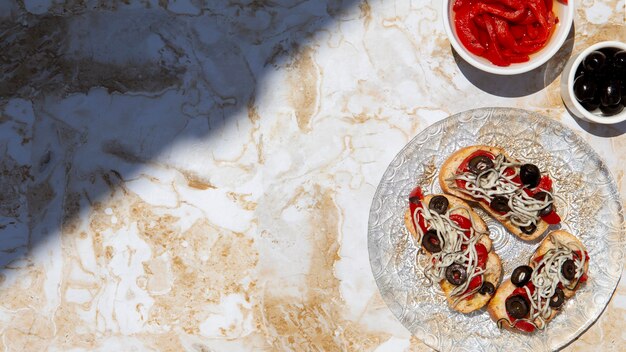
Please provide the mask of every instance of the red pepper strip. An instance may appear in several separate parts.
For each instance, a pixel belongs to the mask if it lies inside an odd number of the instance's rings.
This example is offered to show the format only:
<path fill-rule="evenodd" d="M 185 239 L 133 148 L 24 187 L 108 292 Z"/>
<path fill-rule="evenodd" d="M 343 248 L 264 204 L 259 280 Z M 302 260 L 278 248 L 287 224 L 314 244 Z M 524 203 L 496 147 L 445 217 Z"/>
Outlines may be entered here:
<path fill-rule="evenodd" d="M 527 33 L 527 31 L 526 26 L 518 25 L 512 25 L 510 27 L 512 35 L 517 39 L 521 39 L 525 37 Z"/>
<path fill-rule="evenodd" d="M 551 28 L 548 23 L 548 14 L 546 9 L 543 0 L 531 0 L 527 3 L 530 9 L 537 20 L 539 24 L 538 30 L 539 34 L 537 38 L 544 41 L 547 40 L 548 35 Z"/>
<path fill-rule="evenodd" d="M 517 321 L 515 324 L 515 328 L 516 328 L 521 331 L 531 333 L 535 331 L 535 327 L 531 323 L 524 321 Z"/>
<path fill-rule="evenodd" d="M 538 24 L 536 21 L 535 23 L 528 25 L 526 30 L 529 38 L 531 39 L 529 40 L 523 41 L 523 44 L 526 45 L 533 43 L 538 43 L 542 41 L 542 39 L 538 39 L 540 30 L 539 29 L 537 24 Z"/>
<path fill-rule="evenodd" d="M 476 243 L 475 247 L 477 254 L 478 264 L 477 264 L 480 268 L 485 269 L 487 260 L 488 260 L 488 253 L 486 247 L 481 243 Z"/>
<path fill-rule="evenodd" d="M 519 63 L 526 62 L 530 59 L 528 55 L 520 54 L 513 53 L 511 50 L 505 49 L 502 54 L 508 60 L 512 63 Z"/>
<path fill-rule="evenodd" d="M 579 283 L 583 283 L 587 282 L 588 278 L 587 274 L 585 273 L 580 277 L 579 282 Z"/>
<path fill-rule="evenodd" d="M 546 0 L 544 1 L 546 8 L 546 10 L 549 12 L 551 12 L 553 8 L 553 0 Z"/>
<path fill-rule="evenodd" d="M 519 24 L 528 25 L 530 25 L 536 22 L 537 22 L 536 18 L 532 11 L 529 8 L 526 13 L 526 17 L 521 20 L 520 20 Z"/>
<path fill-rule="evenodd" d="M 540 50 L 544 47 L 544 43 L 532 44 L 528 44 L 528 45 L 524 43 L 523 39 L 516 49 L 516 52 L 520 54 L 532 54 Z"/>
<path fill-rule="evenodd" d="M 516 22 L 520 21 L 526 14 L 526 8 L 521 8 L 515 11 L 511 11 L 507 10 L 504 6 L 497 4 L 476 3 L 476 8 L 477 14 L 488 13 L 493 15 L 498 16 L 509 21 Z"/>
<path fill-rule="evenodd" d="M 496 65 L 501 66 L 509 66 L 511 62 L 509 62 L 502 57 L 500 50 L 498 46 L 497 38 L 494 19 L 488 15 L 483 15 L 490 40 L 485 57 L 489 60 Z"/>
<path fill-rule="evenodd" d="M 451 221 L 455 222 L 457 225 L 463 229 L 470 229 L 471 225 L 471 221 L 466 217 L 458 214 L 451 214 L 449 217 Z"/>
<path fill-rule="evenodd" d="M 500 18 L 494 17 L 493 19 L 495 23 L 496 32 L 498 40 L 504 48 L 513 49 L 517 46 L 515 39 L 510 31 L 509 27 L 507 22 Z"/>
<path fill-rule="evenodd" d="M 415 219 L 414 221 L 413 214 L 414 214 L 416 209 L 418 208 L 422 208 L 422 207 L 421 203 L 417 204 L 410 202 L 412 203 L 409 203 L 410 210 L 412 222 L 415 229 L 417 230 L 418 226 L 422 231 L 424 234 L 427 230 L 424 217 L 420 215 L 419 213 L 417 217 L 418 221 L 418 224 L 415 224 Z"/>
<path fill-rule="evenodd" d="M 552 189 L 552 182 L 551 178 L 547 175 L 543 175 L 540 180 L 539 184 L 532 190 L 536 193 L 537 193 L 543 190 L 544 191 L 551 191 Z"/>
<path fill-rule="evenodd" d="M 414 189 L 413 189 L 409 195 L 409 202 L 413 203 L 417 203 L 416 204 L 423 199 L 424 199 L 423 193 L 421 187 L 420 188 L 419 186 Z"/>
<path fill-rule="evenodd" d="M 469 1 L 465 0 L 456 0 L 453 5 L 453 9 L 454 11 L 458 11 L 461 7 L 469 6 Z"/>
<path fill-rule="evenodd" d="M 542 219 L 547 223 L 552 225 L 555 224 L 559 224 L 561 221 L 561 219 L 557 213 L 553 210 L 551 212 L 544 216 L 542 216 Z"/>
<path fill-rule="evenodd" d="M 415 223 L 413 216 L 417 208 L 422 208 L 421 200 L 424 198 L 423 193 L 421 187 L 417 187 L 413 189 L 409 195 L 409 206 L 411 217 L 414 227 L 417 231 L 417 225 L 418 225 L 424 233 L 427 231 L 424 220 L 423 216 L 418 215 L 418 224 Z"/>
<path fill-rule="evenodd" d="M 486 32 L 486 27 L 485 22 L 482 16 L 477 16 L 475 17 L 474 18 L 474 22 L 479 29 L 484 29 Z M 482 32 L 481 30 L 480 32 Z"/>
<path fill-rule="evenodd" d="M 560 2 L 566 5 L 568 4 L 568 0 L 557 0 Z"/>
<path fill-rule="evenodd" d="M 456 12 L 455 23 L 455 27 L 460 40 L 466 49 L 476 55 L 482 56 L 486 49 L 479 41 L 477 35 L 478 31 L 472 19 L 474 17 L 469 6 L 459 8 Z"/>

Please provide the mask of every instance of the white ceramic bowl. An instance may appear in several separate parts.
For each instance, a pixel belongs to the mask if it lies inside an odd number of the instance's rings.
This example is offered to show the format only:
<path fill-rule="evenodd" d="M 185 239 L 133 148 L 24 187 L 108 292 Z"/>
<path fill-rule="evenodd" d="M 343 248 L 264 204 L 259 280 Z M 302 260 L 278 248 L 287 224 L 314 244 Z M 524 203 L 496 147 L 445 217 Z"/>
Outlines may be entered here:
<path fill-rule="evenodd" d="M 575 97 L 573 89 L 576 70 L 586 56 L 596 50 L 604 48 L 616 48 L 626 50 L 626 44 L 618 41 L 603 41 L 595 44 L 587 48 L 576 55 L 571 57 L 564 69 L 561 78 L 561 95 L 563 100 L 569 111 L 577 117 L 584 120 L 600 124 L 615 124 L 626 120 L 626 107 L 621 113 L 611 116 L 603 116 L 600 111 L 593 113 L 588 111 L 579 103 Z"/>
<path fill-rule="evenodd" d="M 529 62 L 519 63 L 514 63 L 507 67 L 503 67 L 495 65 L 485 58 L 481 57 L 470 52 L 465 48 L 458 38 L 454 24 L 454 13 L 453 8 L 454 0 L 443 0 L 443 12 L 442 10 L 445 31 L 452 45 L 458 54 L 467 62 L 473 66 L 483 71 L 500 75 L 512 75 L 524 73 L 532 70 L 540 66 L 546 62 L 557 53 L 567 38 L 573 22 L 574 16 L 574 0 L 569 0 L 567 5 L 555 0 L 553 10 L 559 21 L 556 26 L 556 28 L 545 47 L 536 53 L 531 55 Z"/>

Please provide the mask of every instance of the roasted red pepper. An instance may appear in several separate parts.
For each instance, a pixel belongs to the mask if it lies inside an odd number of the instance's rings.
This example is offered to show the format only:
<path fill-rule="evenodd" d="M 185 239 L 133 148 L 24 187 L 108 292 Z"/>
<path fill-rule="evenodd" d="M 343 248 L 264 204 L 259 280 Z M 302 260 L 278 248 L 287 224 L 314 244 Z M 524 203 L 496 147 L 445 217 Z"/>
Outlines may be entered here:
<path fill-rule="evenodd" d="M 530 59 L 529 55 L 538 51 L 545 46 L 553 31 L 558 20 L 553 11 L 553 0 L 455 0 L 453 7 L 455 14 L 455 27 L 460 41 L 470 52 L 486 58 L 498 66 L 507 66 L 513 63 L 525 62 Z"/>

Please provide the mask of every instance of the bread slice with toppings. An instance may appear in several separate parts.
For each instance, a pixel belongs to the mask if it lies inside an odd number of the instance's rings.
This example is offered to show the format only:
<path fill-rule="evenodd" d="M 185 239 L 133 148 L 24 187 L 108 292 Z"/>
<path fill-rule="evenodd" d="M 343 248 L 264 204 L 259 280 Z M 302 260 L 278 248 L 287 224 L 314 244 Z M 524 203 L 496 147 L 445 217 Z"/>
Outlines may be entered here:
<path fill-rule="evenodd" d="M 549 225 L 541 216 L 537 215 L 534 219 L 534 223 L 525 227 L 526 234 L 523 228 L 513 223 L 509 217 L 511 214 L 499 212 L 495 211 L 485 199 L 481 199 L 471 195 L 469 191 L 462 191 L 455 179 L 464 172 L 458 168 L 471 156 L 482 151 L 488 152 L 495 156 L 499 155 L 503 155 L 505 160 L 515 163 L 520 163 L 510 156 L 506 151 L 501 148 L 491 146 L 479 145 L 461 148 L 454 153 L 442 164 L 439 175 L 439 182 L 442 189 L 445 193 L 450 194 L 470 202 L 477 203 L 494 218 L 504 225 L 511 233 L 523 240 L 530 241 L 537 239 L 548 229 Z M 492 199 L 497 195 L 498 191 L 492 188 L 483 191 L 490 194 L 485 197 Z M 521 209 L 523 213 L 528 213 L 522 208 L 530 206 L 518 201 L 516 209 Z M 513 166 L 512 169 L 519 174 L 520 166 Z M 550 202 L 554 213 L 556 211 L 556 207 L 554 203 Z M 510 199 L 510 193 L 502 194 Z M 542 191 L 538 188 L 530 191 Z M 522 196 L 520 192 L 518 192 L 520 198 Z M 538 213 L 535 209 L 534 213 Z M 520 191 L 522 187 L 520 184 Z"/>
<path fill-rule="evenodd" d="M 428 195 L 423 197 L 420 201 L 424 208 L 428 208 L 431 201 L 435 196 L 442 196 L 446 198 L 449 204 L 447 213 L 442 217 L 453 215 L 459 215 L 471 218 L 472 228 L 473 228 L 472 235 L 479 237 L 475 239 L 476 243 L 482 244 L 486 250 L 487 256 L 484 273 L 480 275 L 481 277 L 481 286 L 471 291 L 478 291 L 486 282 L 492 285 L 494 291 L 485 293 L 475 292 L 468 297 L 461 297 L 465 294 L 470 292 L 461 292 L 461 294 L 453 295 L 453 290 L 457 287 L 448 281 L 445 277 L 438 280 L 433 280 L 438 282 L 444 293 L 449 306 L 453 309 L 463 313 L 469 313 L 484 307 L 493 295 L 500 281 L 502 273 L 502 265 L 499 257 L 493 250 L 492 242 L 488 235 L 488 229 L 485 223 L 479 215 L 463 200 L 454 196 L 448 195 Z M 404 214 L 405 225 L 409 231 L 421 244 L 421 252 L 428 256 L 427 262 L 432 262 L 433 254 L 424 245 L 422 240 L 423 233 L 415 228 L 413 216 L 409 207 Z M 435 229 L 436 225 L 431 226 L 426 220 L 427 229 Z M 450 236 L 458 236 L 460 233 L 451 233 Z"/>
<path fill-rule="evenodd" d="M 554 317 L 561 310 L 566 299 L 571 298 L 587 278 L 588 266 L 588 259 L 585 247 L 574 235 L 562 230 L 558 230 L 549 234 L 542 242 L 530 259 L 528 264 L 533 270 L 529 282 L 519 287 L 514 284 L 511 278 L 502 283 L 489 303 L 487 309 L 493 321 L 497 323 L 499 327 L 512 331 L 529 333 L 539 329 L 543 329 Z M 510 316 L 507 311 L 507 299 L 520 294 L 524 295 L 526 291 L 524 287 L 530 287 L 530 283 L 540 285 L 543 281 L 544 287 L 551 287 L 553 282 L 557 284 L 555 291 L 546 290 L 548 296 L 552 293 L 552 297 L 540 297 L 538 293 L 530 296 L 525 296 L 527 300 L 528 313 L 524 318 L 516 319 Z M 577 273 L 571 280 L 563 280 L 562 273 L 560 278 L 558 273 L 554 274 L 555 270 L 544 270 L 546 265 L 555 262 L 557 271 L 563 271 L 564 260 L 570 259 L 574 260 Z M 550 300 L 559 301 L 556 289 L 562 289 L 563 295 L 560 305 L 550 306 Z M 533 317 L 542 308 L 546 309 L 538 316 Z M 531 292 L 538 292 L 542 290 L 535 287 Z M 578 251 L 585 254 L 577 255 L 574 251 Z M 536 274 L 536 280 L 532 276 Z M 530 302 L 531 298 L 535 304 Z"/>

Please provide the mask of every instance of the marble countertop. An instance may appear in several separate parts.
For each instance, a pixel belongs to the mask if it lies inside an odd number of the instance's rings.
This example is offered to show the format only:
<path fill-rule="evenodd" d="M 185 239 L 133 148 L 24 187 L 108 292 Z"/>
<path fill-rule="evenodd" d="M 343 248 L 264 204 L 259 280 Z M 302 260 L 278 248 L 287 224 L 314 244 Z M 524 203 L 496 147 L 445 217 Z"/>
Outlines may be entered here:
<path fill-rule="evenodd" d="M 624 196 L 626 161 L 626 124 L 602 128 L 572 118 L 563 106 L 559 91 L 560 70 L 571 53 L 602 40 L 626 38 L 624 0 L 578 0 L 573 34 L 553 61 L 521 77 L 506 78 L 479 73 L 453 54 L 440 20 L 440 2 L 417 0 L 275 0 L 185 0 L 95 1 L 11 0 L 0 2 L 0 298 L 0 349 L 11 351 L 66 350 L 135 351 L 334 350 L 369 351 L 430 350 L 397 321 L 381 298 L 370 269 L 366 237 L 369 206 L 378 183 L 390 160 L 409 140 L 427 126 L 459 111 L 486 106 L 518 107 L 542 113 L 573 128 L 604 157 Z M 623 279 L 605 312 L 594 325 L 565 350 L 619 351 L 626 342 L 626 284 Z"/>

